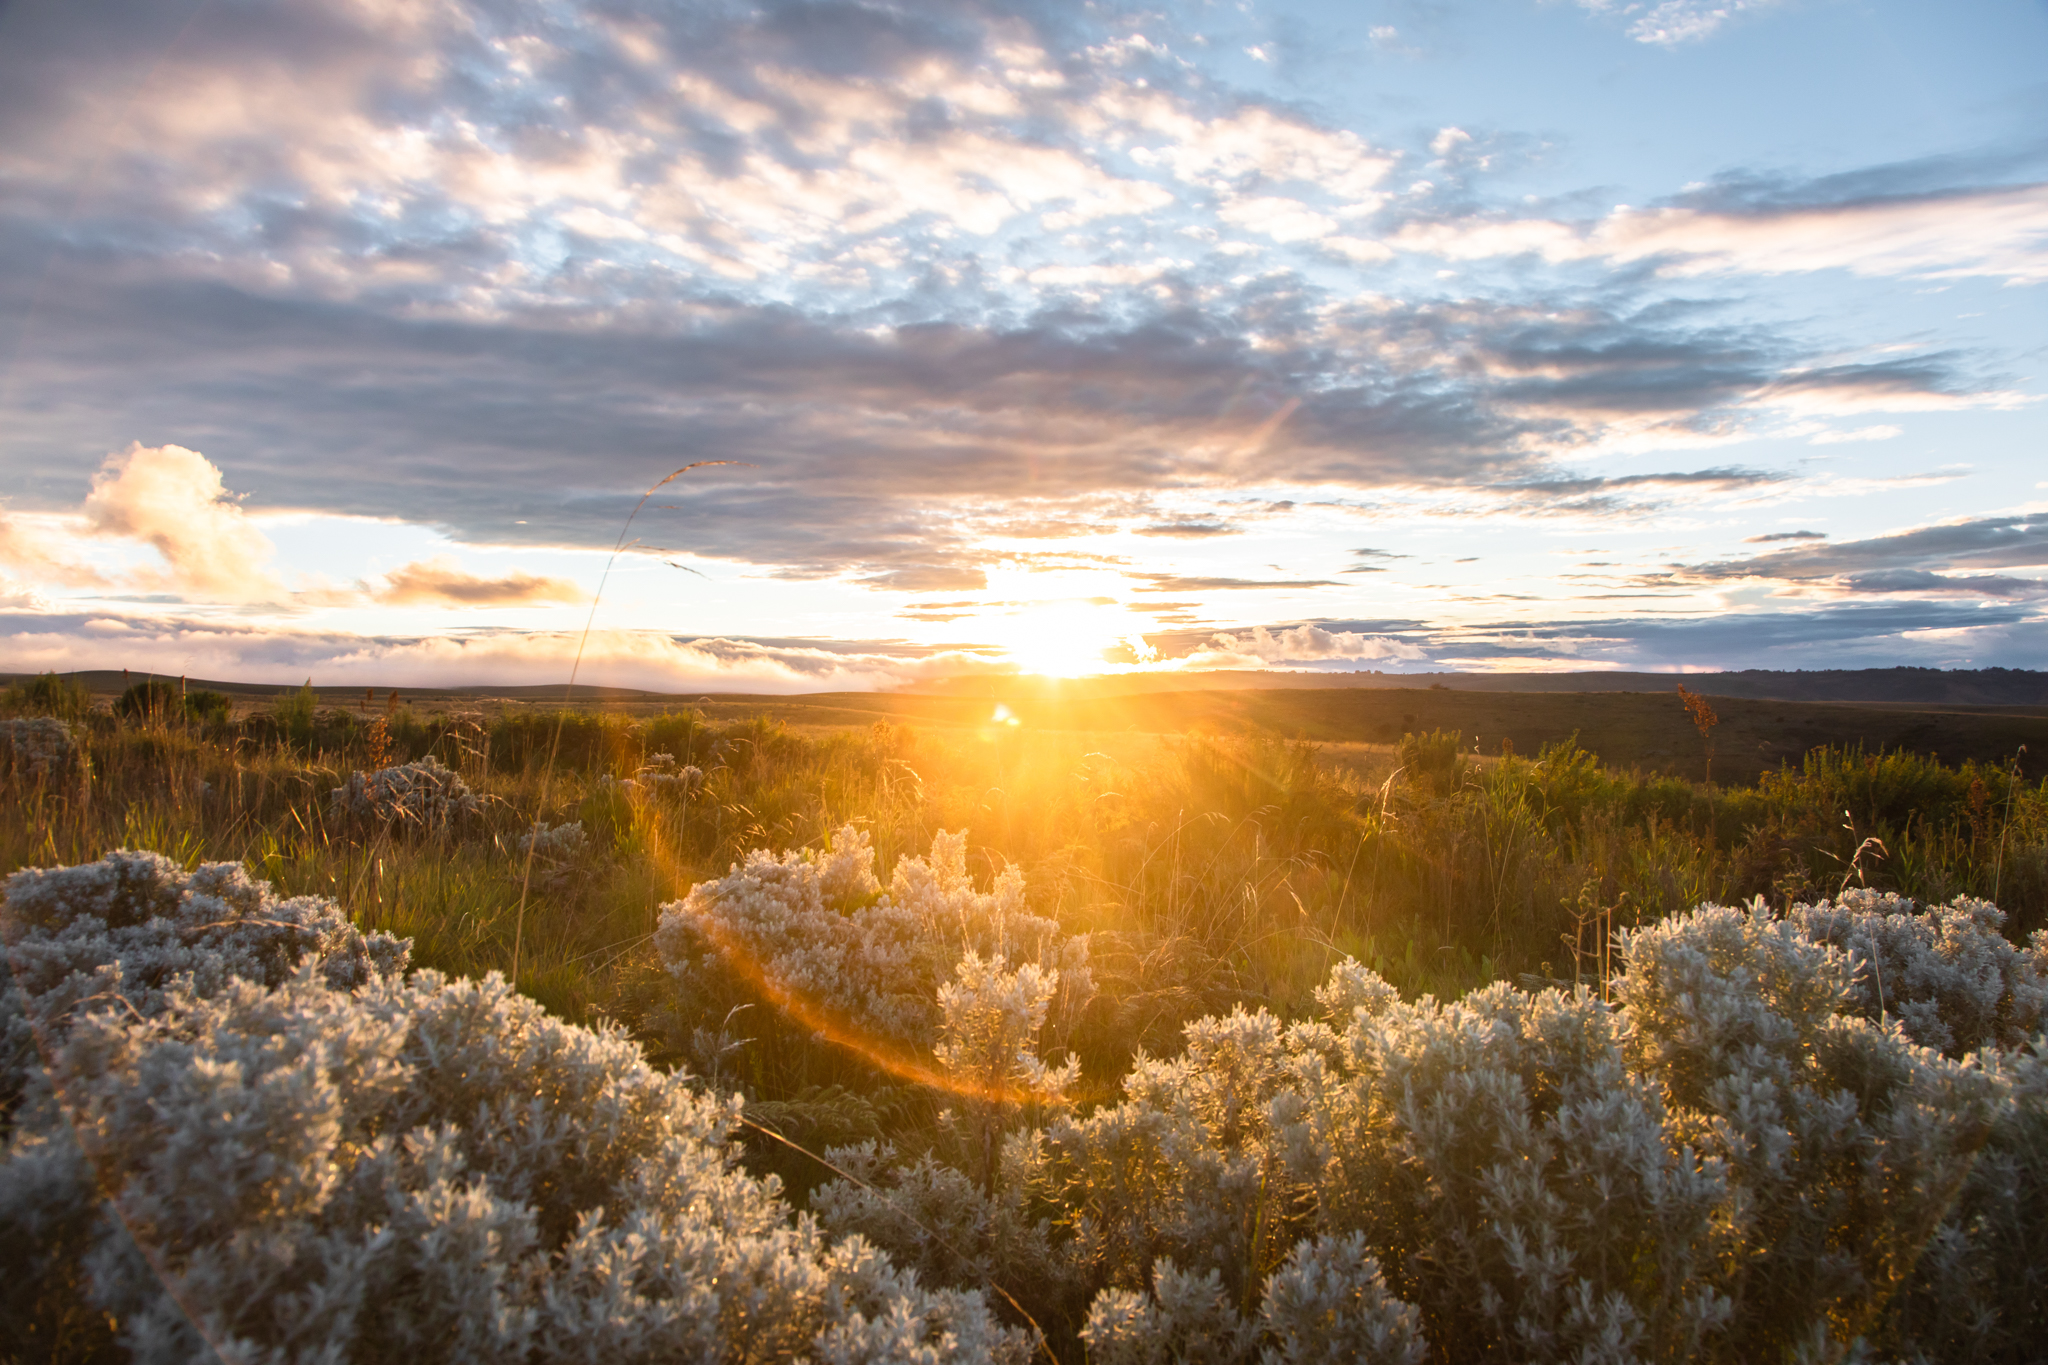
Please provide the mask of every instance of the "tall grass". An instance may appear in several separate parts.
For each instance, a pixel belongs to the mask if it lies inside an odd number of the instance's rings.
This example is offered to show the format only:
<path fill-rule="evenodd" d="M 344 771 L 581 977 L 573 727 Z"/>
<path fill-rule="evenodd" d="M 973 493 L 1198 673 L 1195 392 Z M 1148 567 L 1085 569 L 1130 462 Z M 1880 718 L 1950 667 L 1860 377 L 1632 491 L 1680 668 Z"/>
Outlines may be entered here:
<path fill-rule="evenodd" d="M 1136 1048 L 1171 1049 L 1183 1020 L 1246 1001 L 1300 1014 L 1334 960 L 1355 955 L 1407 991 L 1451 996 L 1500 976 L 1570 982 L 1596 971 L 1601 934 L 1712 900 L 1813 901 L 1854 880 L 1928 899 L 1997 894 L 2017 938 L 2048 922 L 2048 788 L 1994 767 L 1944 765 L 1912 754 L 1822 750 L 1746 789 L 1612 771 L 1573 741 L 1528 756 L 1474 756 L 1456 734 L 1409 735 L 1399 746 L 1347 747 L 1341 761 L 1290 740 L 987 731 L 921 732 L 889 724 L 809 736 L 760 717 L 720 725 L 689 709 L 640 720 L 597 711 L 505 715 L 317 710 L 303 690 L 234 724 L 189 713 L 88 714 L 75 721 L 86 763 L 66 778 L 7 790 L 0 868 L 86 862 L 118 846 L 150 847 L 185 862 L 241 860 L 284 892 L 334 896 L 364 925 L 413 937 L 416 963 L 470 976 L 518 965 L 518 986 L 571 1019 L 602 1011 L 648 1031 L 657 907 L 761 847 L 817 846 L 848 821 L 870 834 L 881 870 L 928 848 L 935 831 L 966 828 L 979 874 L 1019 864 L 1037 910 L 1094 937 L 1099 995 L 1076 1042 L 1092 1074 L 1116 1074 Z M 353 769 L 433 755 L 484 797 L 481 816 L 454 828 L 361 827 L 331 816 L 328 795 Z M 582 822 L 590 851 L 568 864 L 536 865 L 521 924 L 522 838 L 536 823 Z M 704 773 L 687 800 L 650 801 L 619 784 L 663 753 Z M 1856 855 L 1874 837 L 1885 856 Z"/>

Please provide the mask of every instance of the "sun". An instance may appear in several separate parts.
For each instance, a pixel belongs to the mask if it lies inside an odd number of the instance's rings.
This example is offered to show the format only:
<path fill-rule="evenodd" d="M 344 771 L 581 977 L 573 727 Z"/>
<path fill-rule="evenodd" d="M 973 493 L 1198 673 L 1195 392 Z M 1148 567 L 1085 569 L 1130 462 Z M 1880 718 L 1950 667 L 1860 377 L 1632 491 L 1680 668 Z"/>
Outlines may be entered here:
<path fill-rule="evenodd" d="M 1130 665 L 1115 663 L 1108 655 L 1120 646 L 1142 659 L 1151 653 L 1138 634 L 1143 623 L 1122 608 L 1087 601 L 1031 603 L 1011 612 L 977 618 L 975 625 L 1025 673 L 1057 677 L 1072 677 L 1118 671 Z"/>

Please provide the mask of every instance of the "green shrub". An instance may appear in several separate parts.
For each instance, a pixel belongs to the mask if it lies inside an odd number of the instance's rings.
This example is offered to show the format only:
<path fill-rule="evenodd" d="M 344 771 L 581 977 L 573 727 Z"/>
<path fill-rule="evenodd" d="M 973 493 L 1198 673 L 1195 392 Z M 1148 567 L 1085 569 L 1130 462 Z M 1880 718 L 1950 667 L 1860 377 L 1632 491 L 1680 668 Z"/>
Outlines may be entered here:
<path fill-rule="evenodd" d="M 218 724 L 227 722 L 231 712 L 231 700 L 226 694 L 212 689 L 195 689 L 185 693 L 184 703 L 186 714 L 193 719 L 206 723 Z"/>
<path fill-rule="evenodd" d="M 317 698 L 308 680 L 299 690 L 279 694 L 272 703 L 271 716 L 282 742 L 302 752 L 310 751 L 314 737 L 317 711 Z"/>
<path fill-rule="evenodd" d="M 90 695 L 82 681 L 75 677 L 47 673 L 8 685 L 0 704 L 15 713 L 52 716 L 62 720 L 79 720 L 90 710 Z"/>
<path fill-rule="evenodd" d="M 1461 783 L 1465 769 L 1461 732 L 1433 730 L 1425 734 L 1405 734 L 1401 740 L 1398 753 L 1403 777 L 1413 791 L 1428 799 L 1444 799 L 1451 795 Z"/>
<path fill-rule="evenodd" d="M 114 713 L 122 718 L 157 723 L 176 719 L 182 712 L 182 689 L 179 684 L 161 679 L 149 679 L 130 685 L 114 703 Z"/>

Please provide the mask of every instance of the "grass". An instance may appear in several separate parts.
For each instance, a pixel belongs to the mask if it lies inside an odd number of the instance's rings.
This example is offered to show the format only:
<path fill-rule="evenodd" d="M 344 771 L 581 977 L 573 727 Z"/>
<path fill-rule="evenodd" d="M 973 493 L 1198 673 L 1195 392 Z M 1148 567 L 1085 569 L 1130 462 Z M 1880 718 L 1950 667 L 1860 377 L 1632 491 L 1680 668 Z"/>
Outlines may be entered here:
<path fill-rule="evenodd" d="M 118 846 L 154 848 L 183 862 L 241 860 L 286 893 L 332 896 L 364 925 L 413 937 L 416 963 L 464 975 L 518 968 L 519 987 L 571 1019 L 609 1014 L 653 1037 L 661 983 L 648 943 L 660 906 L 759 847 L 815 846 L 848 821 L 870 832 L 882 872 L 943 829 L 968 828 L 977 873 L 1020 864 L 1036 909 L 1094 937 L 1101 992 L 1077 1044 L 1091 1074 L 1115 1075 L 1135 1048 L 1172 1049 L 1182 1020 L 1245 1000 L 1300 1014 L 1333 960 L 1356 955 L 1408 991 L 1453 995 L 1498 976 L 1570 981 L 1586 971 L 1588 929 L 1643 921 L 1708 900 L 1815 900 L 1854 880 L 1936 901 L 1964 892 L 1998 900 L 2016 937 L 2048 923 L 2048 793 L 2013 767 L 1825 746 L 1744 786 L 1612 768 L 1573 741 L 1482 756 L 1455 730 L 1325 746 L 1266 734 L 1156 734 L 1004 725 L 915 728 L 889 721 L 807 733 L 767 714 L 714 719 L 694 708 L 635 717 L 602 711 L 423 714 L 410 706 L 316 709 L 301 688 L 234 721 L 163 710 L 79 715 L 86 766 L 64 780 L 8 787 L 0 856 L 4 868 L 88 861 Z M 363 828 L 330 816 L 327 795 L 357 767 L 437 755 L 484 798 L 482 815 L 453 829 Z M 706 772 L 700 794 L 676 810 L 628 802 L 603 786 L 661 752 Z M 522 918 L 520 836 L 535 820 L 584 822 L 594 853 L 572 867 L 538 867 Z M 13 693 L 16 710 L 77 699 L 47 686 Z"/>

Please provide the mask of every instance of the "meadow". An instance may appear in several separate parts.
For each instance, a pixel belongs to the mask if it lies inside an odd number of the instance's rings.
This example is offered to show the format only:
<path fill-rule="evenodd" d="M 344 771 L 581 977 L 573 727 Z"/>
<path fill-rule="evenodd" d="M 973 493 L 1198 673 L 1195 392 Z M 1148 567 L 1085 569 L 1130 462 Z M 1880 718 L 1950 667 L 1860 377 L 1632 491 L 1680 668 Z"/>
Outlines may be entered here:
<path fill-rule="evenodd" d="M 91 865 L 117 848 L 161 853 L 165 878 L 234 863 L 274 899 L 322 897 L 359 937 L 410 940 L 410 968 L 475 981 L 497 972 L 562 1025 L 616 1028 L 659 1073 L 693 1078 L 694 1093 L 743 1095 L 745 1168 L 837 1232 L 860 1232 L 932 1283 L 987 1294 L 1003 1322 L 1029 1322 L 1058 1359 L 1181 1359 L 1213 1335 L 1222 1361 L 1293 1340 L 1280 1306 L 1316 1294 L 1307 1246 L 1357 1270 L 1344 1303 L 1374 1302 L 1383 1359 L 1793 1358 L 1806 1331 L 1826 1359 L 1881 1323 L 1839 1260 L 1855 1220 L 1838 1208 L 1821 1232 L 1820 1279 L 1780 1333 L 1752 1324 L 1776 1232 L 1753 1221 L 1763 1185 L 1699 1195 L 1686 1245 L 1713 1266 L 1657 1269 L 1638 1245 L 1614 1304 L 1561 1308 L 1497 1306 L 1501 1335 L 1459 1336 L 1442 1305 L 1489 1275 L 1445 1252 L 1447 1231 L 1326 1217 L 1342 1202 L 1327 1178 L 1282 1173 L 1288 1114 L 1317 1106 L 1300 1069 L 1358 1067 L 1393 1018 L 1417 1037 L 1447 1028 L 1449 1001 L 1571 1055 L 1512 1064 L 1523 1083 L 1635 1045 L 1618 1019 L 1681 1010 L 1645 972 L 1695 906 L 1739 906 L 1739 957 L 1795 922 L 1809 944 L 1848 942 L 1801 907 L 1839 904 L 1905 923 L 1917 906 L 1996 904 L 2004 919 L 1949 917 L 2006 984 L 1970 1047 L 2029 1028 L 2026 941 L 2048 923 L 2048 789 L 2020 751 L 1960 758 L 1826 741 L 1763 767 L 1740 704 L 1666 695 L 1603 708 L 1624 749 L 1664 748 L 1655 767 L 1607 762 L 1571 708 L 1429 692 L 1387 694 L 1367 722 L 1342 721 L 1326 694 L 1106 698 L 797 699 L 781 704 L 431 710 L 387 693 L 336 706 L 307 687 L 257 702 L 157 684 L 98 699 L 54 677 L 10 688 L 9 712 L 62 720 L 79 752 L 38 772 L 18 751 L 5 778 L 0 871 Z M 1969 1051 L 1950 1005 L 1908 1016 L 1912 984 L 1875 949 L 1874 1046 Z M 1161 1123 L 1186 1109 L 1203 1135 L 1140 1196 L 1117 1183 L 1141 1178 L 1133 1104 Z M 1720 1137 L 1639 1115 L 1693 1180 L 1743 1169 L 1739 1152 L 1697 1163 Z M 1233 1231 L 1162 1230 L 1205 1201 L 1255 1210 Z M 1671 1085 L 1659 1104 L 1719 1115 L 1727 1102 L 1696 1076 Z M 1840 953 L 1801 970 L 1847 973 L 1806 1029 L 1868 987 Z M 1883 1305 L 1915 1303 L 1917 1252 L 1883 1271 Z M 1203 1066 L 1220 1066 L 1249 1088 L 1236 1098 L 1194 1093 Z M 73 1326 L 72 1345 L 15 1358 L 92 1358 L 98 1325 Z M 1952 1202 L 1889 1234 L 1921 1248 Z M 1526 1245 L 1499 1271 L 1534 1295 Z M 2035 1152 L 2015 1168 L 2033 1200 L 2046 1173 Z M 2024 737 L 2039 721 L 2004 715 L 1992 738 Z M 1208 1244 L 1236 1248 L 1204 1272 L 1187 1258 Z M 1491 706 L 1479 735 L 1444 722 Z M 1325 1106 L 1329 1124 L 1368 1123 L 1362 1111 Z"/>

